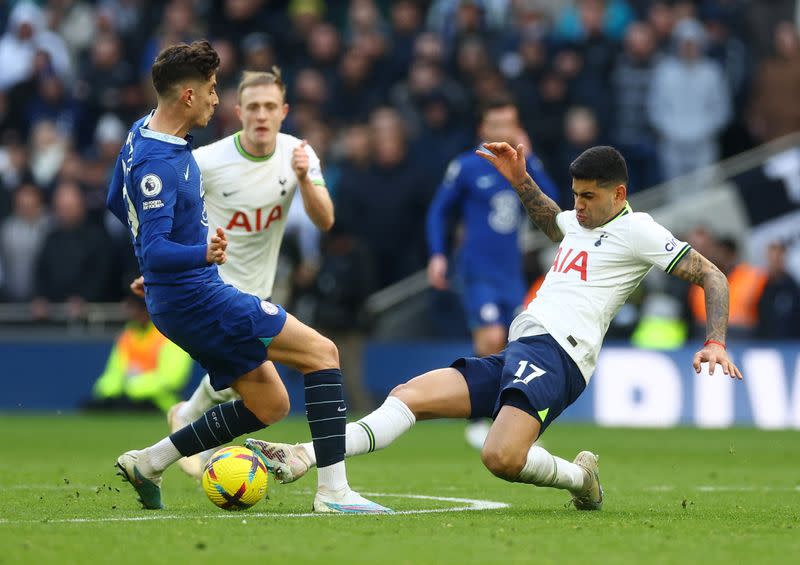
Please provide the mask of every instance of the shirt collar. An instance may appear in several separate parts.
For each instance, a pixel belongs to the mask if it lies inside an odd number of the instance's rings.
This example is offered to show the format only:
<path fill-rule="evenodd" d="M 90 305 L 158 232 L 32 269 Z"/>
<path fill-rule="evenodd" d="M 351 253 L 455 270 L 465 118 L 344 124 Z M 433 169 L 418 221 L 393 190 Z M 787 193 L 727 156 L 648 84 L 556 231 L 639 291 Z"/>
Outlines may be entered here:
<path fill-rule="evenodd" d="M 139 129 L 141 135 L 146 138 L 154 139 L 168 143 L 181 146 L 188 145 L 192 140 L 192 136 L 187 134 L 186 139 L 152 130 L 147 127 L 151 119 L 154 114 L 155 110 L 152 110 Z"/>
<path fill-rule="evenodd" d="M 632 209 L 630 205 L 626 199 L 625 205 L 622 210 L 613 217 L 606 222 L 597 228 L 608 226 L 607 225 L 621 217 L 630 213 L 632 213 Z"/>

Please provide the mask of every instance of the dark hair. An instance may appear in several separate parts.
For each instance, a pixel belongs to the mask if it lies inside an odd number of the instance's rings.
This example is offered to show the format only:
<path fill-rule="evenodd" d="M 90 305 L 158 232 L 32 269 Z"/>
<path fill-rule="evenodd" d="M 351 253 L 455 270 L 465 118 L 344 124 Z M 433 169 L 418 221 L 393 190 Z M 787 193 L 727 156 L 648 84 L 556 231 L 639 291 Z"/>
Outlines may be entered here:
<path fill-rule="evenodd" d="M 516 109 L 516 105 L 512 96 L 503 92 L 497 92 L 489 98 L 481 103 L 479 109 L 479 118 L 481 122 L 484 120 L 489 112 L 495 110 L 508 107 L 512 107 Z"/>
<path fill-rule="evenodd" d="M 628 174 L 625 159 L 615 148 L 608 146 L 595 146 L 586 150 L 573 161 L 569 168 L 572 177 L 579 180 L 595 180 L 599 186 L 604 187 L 621 184 L 628 184 Z"/>
<path fill-rule="evenodd" d="M 157 57 L 151 71 L 154 86 L 159 96 L 165 96 L 173 86 L 187 79 L 203 81 L 208 81 L 216 71 L 220 63 L 220 57 L 207 40 L 193 42 L 190 46 L 184 43 L 170 46 L 161 51 Z"/>

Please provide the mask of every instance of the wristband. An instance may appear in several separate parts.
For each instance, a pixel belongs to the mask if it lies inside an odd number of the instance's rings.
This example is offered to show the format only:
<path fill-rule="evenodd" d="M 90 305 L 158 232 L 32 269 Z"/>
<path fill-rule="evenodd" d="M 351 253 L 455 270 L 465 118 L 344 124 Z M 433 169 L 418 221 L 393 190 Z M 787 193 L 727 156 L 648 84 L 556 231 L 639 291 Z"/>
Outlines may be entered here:
<path fill-rule="evenodd" d="M 725 344 L 719 341 L 711 339 L 709 339 L 704 342 L 704 347 L 709 345 L 710 344 L 716 344 L 720 346 L 724 349 L 726 350 L 727 349 Z"/>

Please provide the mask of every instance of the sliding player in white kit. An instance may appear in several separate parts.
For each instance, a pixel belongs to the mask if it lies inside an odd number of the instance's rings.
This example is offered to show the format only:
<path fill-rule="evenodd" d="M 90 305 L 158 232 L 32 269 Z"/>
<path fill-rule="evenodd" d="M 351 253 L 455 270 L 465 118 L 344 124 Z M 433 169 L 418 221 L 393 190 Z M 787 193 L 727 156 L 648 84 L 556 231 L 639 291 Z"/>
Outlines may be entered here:
<path fill-rule="evenodd" d="M 461 358 L 448 367 L 425 373 L 395 388 L 380 408 L 346 428 L 346 456 L 358 455 L 386 447 L 420 419 L 490 417 L 494 420 L 481 453 L 483 464 L 495 475 L 505 480 L 568 490 L 578 510 L 601 510 L 603 499 L 596 454 L 581 450 L 572 463 L 554 456 L 533 443 L 555 418 L 583 392 L 593 372 L 604 336 L 614 315 L 653 266 L 705 288 L 707 316 L 707 340 L 692 362 L 697 373 L 706 361 L 712 375 L 717 362 L 727 376 L 742 379 L 741 373 L 729 358 L 725 346 L 728 318 L 728 286 L 726 278 L 713 264 L 646 214 L 633 212 L 626 200 L 628 176 L 623 156 L 607 145 L 588 149 L 571 164 L 575 210 L 563 211 L 543 193 L 526 172 L 523 147 L 500 143 L 486 143 L 478 154 L 491 162 L 516 190 L 531 219 L 552 240 L 560 243 L 553 265 L 535 299 L 510 325 L 509 343 L 501 353 L 480 358 Z M 283 483 L 296 480 L 315 464 L 314 448 L 311 443 L 292 445 L 248 439 L 246 445 L 265 454 L 270 471 Z"/>
<path fill-rule="evenodd" d="M 227 262 L 219 266 L 219 273 L 224 281 L 242 291 L 267 299 L 271 296 L 277 268 L 278 257 L 290 206 L 299 186 L 306 214 L 318 229 L 328 231 L 334 222 L 334 207 L 323 178 L 319 159 L 310 146 L 295 137 L 280 132 L 281 125 L 288 112 L 280 70 L 273 66 L 273 72 L 245 72 L 238 88 L 239 96 L 237 114 L 242 123 L 242 131 L 192 151 L 203 176 L 210 234 L 220 226 L 227 235 Z M 215 392 L 206 374 L 188 401 L 175 404 L 168 413 L 168 421 L 171 432 L 179 429 L 199 418 L 208 408 L 239 397 L 232 388 Z M 205 463 L 214 450 L 210 450 L 179 461 L 180 467 L 188 474 L 199 479 Z M 268 362 L 271 371 L 277 372 L 273 364 Z"/>

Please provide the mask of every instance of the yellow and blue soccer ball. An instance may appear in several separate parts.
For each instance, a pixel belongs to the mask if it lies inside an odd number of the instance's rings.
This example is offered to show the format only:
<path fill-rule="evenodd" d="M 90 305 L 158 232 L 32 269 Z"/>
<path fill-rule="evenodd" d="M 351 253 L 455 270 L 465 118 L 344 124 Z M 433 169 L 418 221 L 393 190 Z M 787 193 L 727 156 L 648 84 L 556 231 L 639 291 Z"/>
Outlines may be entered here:
<path fill-rule="evenodd" d="M 202 478 L 202 486 L 209 499 L 220 508 L 233 511 L 249 508 L 261 500 L 267 492 L 267 467 L 261 458 L 253 451 L 245 447 L 224 447 L 214 453 L 207 463 Z"/>

